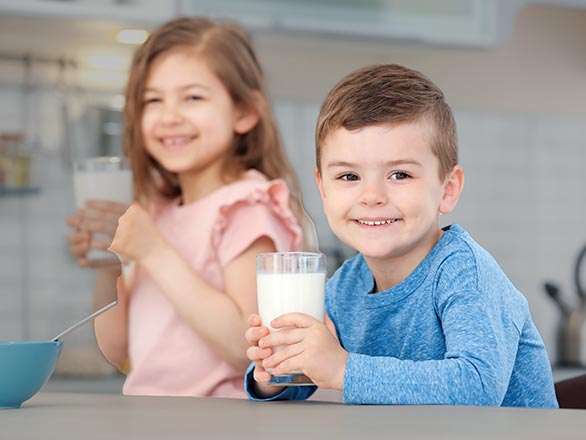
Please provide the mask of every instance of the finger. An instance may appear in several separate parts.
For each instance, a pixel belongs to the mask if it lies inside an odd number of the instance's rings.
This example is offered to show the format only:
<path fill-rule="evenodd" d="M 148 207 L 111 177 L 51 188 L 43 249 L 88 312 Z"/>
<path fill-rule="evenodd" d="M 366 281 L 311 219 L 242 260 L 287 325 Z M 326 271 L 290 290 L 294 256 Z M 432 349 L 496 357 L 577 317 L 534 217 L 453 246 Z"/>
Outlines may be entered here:
<path fill-rule="evenodd" d="M 288 345 L 295 344 L 301 342 L 304 338 L 306 333 L 305 329 L 292 327 L 294 328 L 283 329 L 279 331 L 270 333 L 267 335 L 259 339 L 258 344 L 260 348 L 273 347 L 283 345 Z"/>
<path fill-rule="evenodd" d="M 296 313 L 288 313 L 280 316 L 275 319 L 270 323 L 271 327 L 275 328 L 280 328 L 290 326 L 301 327 L 309 327 L 315 324 L 321 322 L 314 318 L 309 315 L 302 313 L 294 312 Z"/>
<path fill-rule="evenodd" d="M 67 236 L 68 240 L 71 245 L 76 245 L 84 242 L 89 244 L 89 243 L 91 239 L 91 235 L 89 232 L 85 231 L 76 231 L 69 233 Z"/>
<path fill-rule="evenodd" d="M 80 213 L 81 212 L 76 212 L 68 217 L 66 221 L 67 225 L 71 227 L 77 228 L 81 226 L 80 225 L 82 220 Z"/>
<path fill-rule="evenodd" d="M 260 316 L 257 314 L 251 314 L 248 319 L 248 322 L 250 326 L 260 326 L 262 322 Z"/>
<path fill-rule="evenodd" d="M 294 368 L 287 370 L 292 364 L 291 359 L 299 356 L 303 352 L 303 348 L 301 344 L 297 344 L 284 347 L 270 356 L 261 361 L 264 368 L 272 368 L 272 374 L 283 374 L 278 372 L 281 371 L 286 372 L 295 370 L 300 362 L 297 360 Z"/>
<path fill-rule="evenodd" d="M 262 383 L 267 382 L 271 379 L 271 374 L 264 369 L 259 363 L 255 363 L 255 368 L 253 376 L 256 382 Z"/>
<path fill-rule="evenodd" d="M 276 366 L 272 368 L 271 373 L 276 376 L 286 374 L 295 371 L 303 371 L 303 363 L 301 357 L 297 356 L 292 357 L 288 358 Z"/>
<path fill-rule="evenodd" d="M 245 337 L 248 342 L 252 344 L 257 345 L 260 338 L 269 334 L 269 330 L 265 327 L 251 327 L 247 329 L 245 333 Z"/>
<path fill-rule="evenodd" d="M 70 246 L 70 252 L 76 257 L 80 258 L 85 256 L 89 250 L 89 245 L 85 242 L 83 243 L 82 243 Z"/>
<path fill-rule="evenodd" d="M 82 230 L 94 233 L 102 233 L 112 237 L 114 236 L 118 223 L 110 221 L 107 219 L 99 218 L 93 219 L 89 218 L 85 218 L 82 224 Z"/>
<path fill-rule="evenodd" d="M 252 346 L 247 349 L 246 353 L 247 357 L 251 361 L 256 362 L 260 362 L 265 359 L 269 357 L 273 353 L 271 349 L 267 348 L 263 349 L 256 346 Z"/>

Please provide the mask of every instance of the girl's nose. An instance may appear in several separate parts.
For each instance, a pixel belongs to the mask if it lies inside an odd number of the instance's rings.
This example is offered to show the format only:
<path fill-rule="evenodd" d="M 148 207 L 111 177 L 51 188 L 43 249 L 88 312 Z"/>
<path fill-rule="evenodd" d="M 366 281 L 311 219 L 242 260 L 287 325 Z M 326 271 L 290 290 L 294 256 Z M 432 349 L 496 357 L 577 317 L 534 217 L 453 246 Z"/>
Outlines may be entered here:
<path fill-rule="evenodd" d="M 360 196 L 360 203 L 365 206 L 372 206 L 383 205 L 388 202 L 388 198 L 383 183 L 374 182 L 372 183 L 365 183 L 362 192 Z"/>
<path fill-rule="evenodd" d="M 163 106 L 161 116 L 161 122 L 172 125 L 183 122 L 183 117 L 179 108 L 175 105 L 170 103 Z"/>

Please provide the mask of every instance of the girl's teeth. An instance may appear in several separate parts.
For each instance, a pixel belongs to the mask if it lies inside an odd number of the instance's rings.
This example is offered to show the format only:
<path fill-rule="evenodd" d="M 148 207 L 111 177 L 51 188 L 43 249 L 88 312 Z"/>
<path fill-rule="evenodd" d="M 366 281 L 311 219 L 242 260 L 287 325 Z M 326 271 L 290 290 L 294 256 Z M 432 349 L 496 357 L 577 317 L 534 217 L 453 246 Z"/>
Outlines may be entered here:
<path fill-rule="evenodd" d="M 169 146 L 181 144 L 185 143 L 189 141 L 189 138 L 185 137 L 182 138 L 164 139 L 163 140 L 163 144 Z"/>

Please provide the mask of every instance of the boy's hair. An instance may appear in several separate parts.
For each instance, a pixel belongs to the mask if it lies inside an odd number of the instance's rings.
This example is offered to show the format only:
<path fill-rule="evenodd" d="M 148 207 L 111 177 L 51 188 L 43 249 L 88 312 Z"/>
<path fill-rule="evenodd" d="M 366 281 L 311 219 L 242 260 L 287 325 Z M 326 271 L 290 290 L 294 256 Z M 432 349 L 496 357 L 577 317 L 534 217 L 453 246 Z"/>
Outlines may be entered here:
<path fill-rule="evenodd" d="M 321 148 L 328 137 L 337 129 L 355 130 L 374 125 L 390 125 L 424 121 L 431 124 L 431 137 L 430 142 L 432 151 L 439 159 L 439 176 L 442 181 L 458 162 L 457 132 L 453 115 L 440 89 L 430 80 L 419 72 L 399 65 L 386 64 L 366 67 L 353 72 L 341 80 L 330 92 L 322 105 L 316 128 L 316 156 L 318 171 L 321 172 Z"/>
<path fill-rule="evenodd" d="M 133 172 L 135 200 L 144 200 L 154 196 L 171 199 L 180 195 L 181 191 L 176 174 L 166 170 L 146 152 L 142 138 L 141 121 L 144 108 L 143 96 L 150 68 L 157 57 L 172 50 L 187 50 L 204 59 L 208 67 L 222 82 L 235 104 L 243 103 L 252 107 L 261 115 L 259 121 L 251 131 L 240 136 L 224 174 L 234 179 L 241 170 L 256 169 L 264 173 L 269 179 L 284 178 L 292 190 L 292 208 L 298 219 L 303 219 L 297 178 L 286 158 L 265 87 L 262 72 L 247 33 L 237 25 L 226 22 L 216 22 L 203 18 L 192 18 L 185 17 L 172 20 L 158 28 L 136 52 L 133 59 L 126 89 L 126 103 L 124 113 L 124 151 L 130 162 Z"/>

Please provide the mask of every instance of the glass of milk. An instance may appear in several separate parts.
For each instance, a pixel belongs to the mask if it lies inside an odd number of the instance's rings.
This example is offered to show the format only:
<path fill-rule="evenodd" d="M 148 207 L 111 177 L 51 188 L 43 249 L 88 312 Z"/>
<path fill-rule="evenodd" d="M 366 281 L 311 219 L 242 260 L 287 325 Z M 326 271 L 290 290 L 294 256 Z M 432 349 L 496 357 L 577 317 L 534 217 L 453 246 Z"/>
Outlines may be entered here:
<path fill-rule="evenodd" d="M 324 291 L 326 275 L 326 268 L 325 255 L 321 253 L 307 252 L 276 252 L 257 255 L 257 290 L 259 314 L 263 324 L 273 331 L 279 331 L 270 327 L 270 322 L 281 315 L 292 312 L 299 312 L 307 314 L 323 323 L 324 316 Z M 301 372 L 292 372 L 286 375 L 276 376 L 271 375 L 269 385 L 313 385 L 310 379 Z"/>
<path fill-rule="evenodd" d="M 74 161 L 73 177 L 74 191 L 77 209 L 84 208 L 87 200 L 103 200 L 119 202 L 130 205 L 133 199 L 132 182 L 132 174 L 127 162 L 121 157 L 92 157 Z M 118 262 L 117 256 L 109 251 L 98 249 L 92 249 L 85 255 L 90 262 Z"/>

